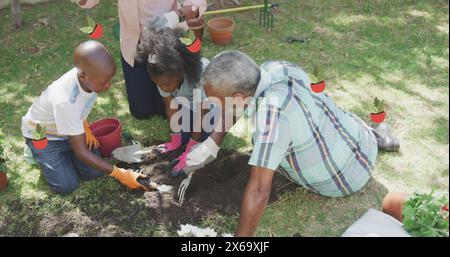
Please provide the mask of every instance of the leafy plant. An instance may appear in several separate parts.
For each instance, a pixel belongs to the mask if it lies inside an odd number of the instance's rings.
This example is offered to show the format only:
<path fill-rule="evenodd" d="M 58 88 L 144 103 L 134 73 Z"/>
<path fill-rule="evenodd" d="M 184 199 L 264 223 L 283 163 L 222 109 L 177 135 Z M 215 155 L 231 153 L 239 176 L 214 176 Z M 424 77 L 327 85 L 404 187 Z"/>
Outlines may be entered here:
<path fill-rule="evenodd" d="M 315 82 L 313 83 L 317 83 L 321 81 L 322 79 L 322 74 L 321 70 L 320 70 L 318 65 L 314 65 L 313 68 L 312 74 L 310 75 L 312 80 L 313 81 Z"/>
<path fill-rule="evenodd" d="M 86 34 L 90 34 L 94 29 L 96 25 L 95 21 L 91 18 L 88 15 L 87 20 L 87 26 L 85 27 L 80 28 L 80 32 L 81 31 Z"/>
<path fill-rule="evenodd" d="M 405 229 L 413 236 L 428 237 L 449 237 L 449 230 L 448 195 L 444 195 L 437 197 L 432 192 L 428 194 L 415 194 L 408 199 L 403 208 L 403 224 Z"/>
<path fill-rule="evenodd" d="M 45 138 L 46 136 L 46 131 L 45 127 L 42 126 L 38 123 L 36 127 L 36 129 L 37 130 L 33 131 L 33 139 L 36 140 L 40 140 Z"/>
<path fill-rule="evenodd" d="M 195 36 L 194 32 L 190 29 L 183 35 L 183 36 L 179 38 L 180 41 L 187 46 L 191 45 L 194 41 L 196 37 Z"/>
<path fill-rule="evenodd" d="M 379 113 L 384 112 L 385 104 L 384 100 L 381 100 L 378 98 L 376 96 L 373 103 L 376 109 L 376 113 Z"/>
<path fill-rule="evenodd" d="M 318 65 L 315 65 L 313 68 L 313 74 L 315 77 L 318 82 L 321 78 L 321 72 Z"/>
<path fill-rule="evenodd" d="M 180 40 L 184 45 L 188 46 L 192 44 L 193 42 L 194 41 L 190 38 L 180 38 Z"/>

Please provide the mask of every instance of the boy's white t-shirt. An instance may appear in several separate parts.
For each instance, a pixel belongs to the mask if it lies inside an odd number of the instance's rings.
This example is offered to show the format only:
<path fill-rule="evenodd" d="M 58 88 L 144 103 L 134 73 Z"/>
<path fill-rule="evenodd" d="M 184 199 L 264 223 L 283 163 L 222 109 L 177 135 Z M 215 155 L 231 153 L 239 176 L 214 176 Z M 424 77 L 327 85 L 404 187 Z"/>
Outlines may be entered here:
<path fill-rule="evenodd" d="M 77 69 L 73 68 L 51 84 L 34 102 L 26 114 L 22 119 L 22 133 L 24 137 L 33 139 L 33 131 L 35 131 L 36 125 L 38 123 L 45 128 L 48 133 L 46 137 L 50 140 L 61 140 L 66 139 L 70 136 L 79 135 L 85 133 L 83 123 L 83 121 L 87 118 L 95 103 L 97 96 L 95 92 L 88 93 L 81 88 L 77 75 Z"/>

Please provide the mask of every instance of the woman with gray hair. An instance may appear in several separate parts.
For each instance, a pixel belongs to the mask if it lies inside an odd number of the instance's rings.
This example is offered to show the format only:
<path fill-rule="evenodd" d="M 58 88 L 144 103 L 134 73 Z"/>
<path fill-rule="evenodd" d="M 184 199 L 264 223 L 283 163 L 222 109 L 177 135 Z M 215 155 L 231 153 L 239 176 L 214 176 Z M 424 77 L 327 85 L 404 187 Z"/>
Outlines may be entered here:
<path fill-rule="evenodd" d="M 331 197 L 343 197 L 354 193 L 362 189 L 371 176 L 378 150 L 398 150 L 398 145 L 394 146 L 398 141 L 393 139 L 388 126 L 384 122 L 374 130 L 353 114 L 345 111 L 338 107 L 327 94 L 312 92 L 308 75 L 297 65 L 282 61 L 272 61 L 264 63 L 259 68 L 250 57 L 238 51 L 226 51 L 213 58 L 203 74 L 204 87 L 207 97 L 218 97 L 221 107 L 226 110 L 225 115 L 239 116 L 235 109 L 245 109 L 245 116 L 254 118 L 255 127 L 253 134 L 253 150 L 249 161 L 251 175 L 244 192 L 240 213 L 240 219 L 235 236 L 253 236 L 269 199 L 274 172 L 278 171 L 297 184 L 320 195 Z M 213 132 L 210 137 L 188 154 L 185 171 L 188 174 L 204 166 L 216 158 L 219 147 L 226 132 Z M 236 102 L 238 106 L 226 107 L 228 101 Z M 237 98 L 252 100 L 236 101 Z"/>

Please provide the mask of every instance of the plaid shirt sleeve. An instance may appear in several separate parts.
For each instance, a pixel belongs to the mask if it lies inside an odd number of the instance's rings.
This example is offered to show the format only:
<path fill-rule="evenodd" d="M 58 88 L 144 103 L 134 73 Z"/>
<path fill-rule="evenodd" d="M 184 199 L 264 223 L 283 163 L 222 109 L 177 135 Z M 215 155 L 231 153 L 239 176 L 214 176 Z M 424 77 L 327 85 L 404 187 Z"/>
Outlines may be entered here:
<path fill-rule="evenodd" d="M 249 165 L 261 167 L 273 170 L 276 170 L 285 156 L 289 146 L 290 136 L 289 125 L 286 114 L 276 105 L 268 103 L 267 97 L 265 97 L 263 101 L 259 104 L 255 119 L 255 130 L 253 140 L 253 151 L 249 161 Z"/>

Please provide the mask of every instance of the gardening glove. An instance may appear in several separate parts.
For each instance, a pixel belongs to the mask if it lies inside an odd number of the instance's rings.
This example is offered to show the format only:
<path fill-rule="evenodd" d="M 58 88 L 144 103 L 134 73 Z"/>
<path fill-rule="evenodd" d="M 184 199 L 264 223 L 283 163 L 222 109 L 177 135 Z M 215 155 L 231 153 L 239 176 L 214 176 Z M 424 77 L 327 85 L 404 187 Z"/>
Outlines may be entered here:
<path fill-rule="evenodd" d="M 146 176 L 131 170 L 127 170 L 114 166 L 114 168 L 110 175 L 111 176 L 115 178 L 124 185 L 131 189 L 136 189 L 140 188 L 147 191 L 147 189 L 141 184 L 136 180 L 139 178 L 145 178 Z"/>
<path fill-rule="evenodd" d="M 191 138 L 188 143 L 185 150 L 181 156 L 174 160 L 170 163 L 170 166 L 173 167 L 170 173 L 170 176 L 173 177 L 177 177 L 182 174 L 183 174 L 183 171 L 186 166 L 186 162 L 188 153 L 190 152 L 192 148 L 198 144 L 199 143 Z"/>
<path fill-rule="evenodd" d="M 143 162 L 143 156 L 149 153 L 153 153 L 154 148 L 152 147 L 143 148 L 140 144 L 135 144 L 131 145 L 117 148 L 116 149 L 112 151 L 112 155 L 116 160 L 128 163 L 139 163 Z"/>
<path fill-rule="evenodd" d="M 97 149 L 100 145 L 98 141 L 94 135 L 93 135 L 91 130 L 89 126 L 89 124 L 87 120 L 85 120 L 83 124 L 85 130 L 86 144 L 91 151 L 93 146 L 94 149 Z"/>
<path fill-rule="evenodd" d="M 188 26 L 184 26 L 184 21 L 182 26 L 179 22 L 179 17 L 175 11 L 172 11 L 159 16 L 155 16 L 154 18 L 150 19 L 148 23 L 150 28 L 154 29 L 155 30 L 161 30 L 165 28 L 170 28 L 179 27 L 183 28 Z"/>
<path fill-rule="evenodd" d="M 156 151 L 157 149 L 158 153 L 163 154 L 173 151 L 177 149 L 181 146 L 181 133 L 172 133 L 171 136 L 171 141 L 157 146 Z"/>
<path fill-rule="evenodd" d="M 187 175 L 197 170 L 202 168 L 213 161 L 217 156 L 219 149 L 220 149 L 211 137 L 208 137 L 204 142 L 193 147 L 191 151 L 187 154 L 186 161 L 186 166 L 184 169 L 184 173 Z"/>

